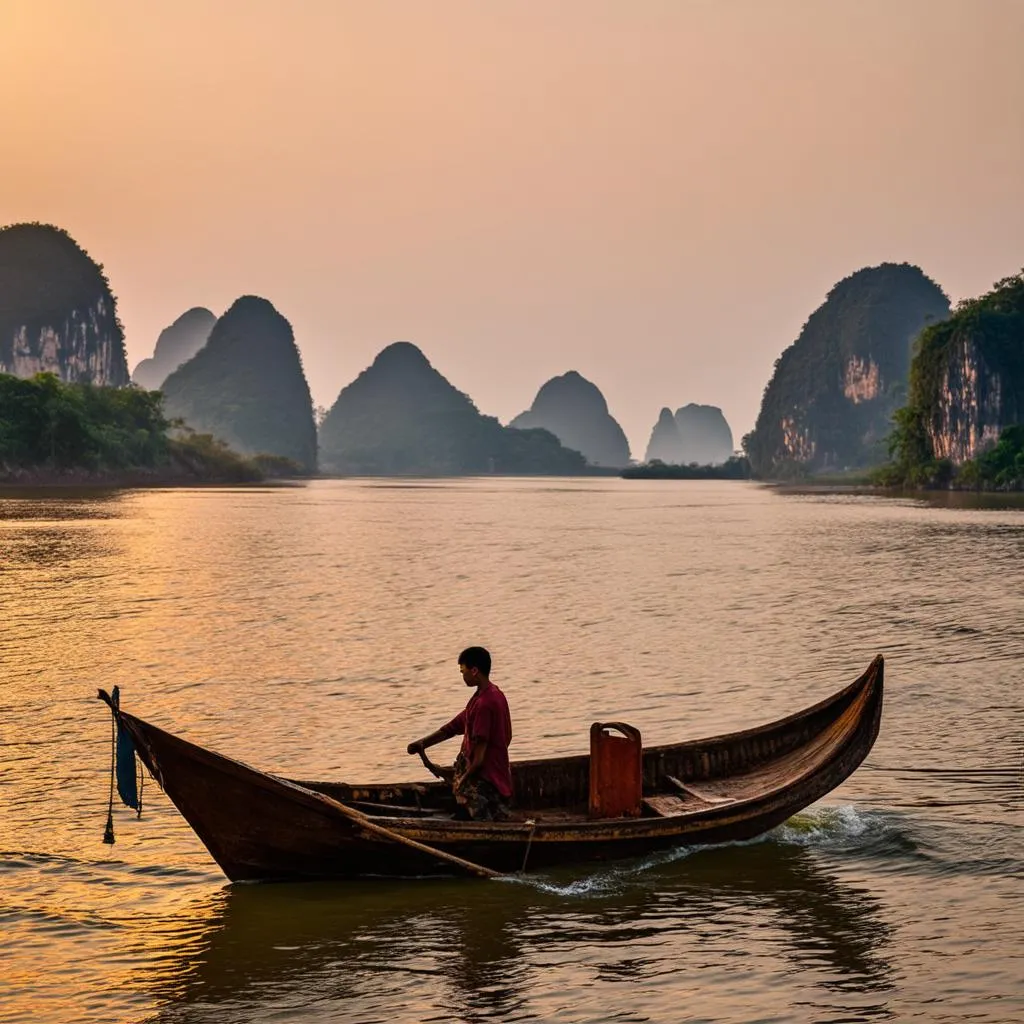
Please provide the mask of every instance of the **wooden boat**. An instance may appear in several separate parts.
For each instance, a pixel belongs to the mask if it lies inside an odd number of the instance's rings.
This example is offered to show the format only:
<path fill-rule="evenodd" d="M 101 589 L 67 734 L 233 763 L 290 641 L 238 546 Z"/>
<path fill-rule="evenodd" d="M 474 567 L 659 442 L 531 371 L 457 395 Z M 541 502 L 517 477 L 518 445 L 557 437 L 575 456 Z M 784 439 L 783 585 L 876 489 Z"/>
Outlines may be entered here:
<path fill-rule="evenodd" d="M 857 680 L 821 702 L 771 724 L 731 734 L 641 749 L 636 731 L 620 726 L 626 737 L 614 736 L 598 722 L 591 730 L 591 754 L 514 762 L 515 819 L 501 822 L 453 821 L 454 802 L 445 782 L 368 785 L 289 779 L 266 773 L 186 741 L 112 705 L 117 722 L 131 738 L 141 759 L 231 881 L 370 876 L 399 877 L 451 873 L 452 867 L 487 874 L 638 855 L 675 845 L 705 845 L 753 838 L 773 828 L 837 787 L 863 762 L 877 736 L 882 708 L 884 664 L 880 655 Z M 616 808 L 632 773 L 637 779 L 636 805 Z M 597 769 L 605 771 L 606 783 L 595 786 Z"/>

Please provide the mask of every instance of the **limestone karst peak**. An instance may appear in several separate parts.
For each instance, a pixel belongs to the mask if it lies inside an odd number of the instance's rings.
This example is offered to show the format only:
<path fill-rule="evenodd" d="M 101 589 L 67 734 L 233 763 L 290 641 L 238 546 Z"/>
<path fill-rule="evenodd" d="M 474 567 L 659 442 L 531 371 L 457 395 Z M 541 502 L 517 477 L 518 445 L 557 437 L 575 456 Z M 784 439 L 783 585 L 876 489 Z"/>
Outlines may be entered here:
<path fill-rule="evenodd" d="M 755 429 L 744 438 L 744 447 L 756 474 L 769 477 L 795 466 L 804 470 L 842 469 L 882 461 L 893 413 L 906 389 L 913 341 L 924 326 L 947 318 L 950 304 L 942 290 L 915 265 L 884 263 L 878 266 L 863 268 L 834 285 L 822 305 L 811 314 L 796 341 L 782 352 L 764 394 Z"/>
<path fill-rule="evenodd" d="M 205 345 L 217 318 L 211 311 L 203 307 L 193 307 L 182 314 L 171 324 L 162 330 L 156 343 L 153 356 L 140 362 L 133 371 L 132 378 L 135 383 L 144 388 L 152 390 L 159 389 L 168 375 L 189 359 Z"/>
<path fill-rule="evenodd" d="M 542 384 L 529 410 L 512 419 L 510 426 L 521 429 L 538 427 L 551 431 L 565 445 L 583 453 L 589 461 L 595 465 L 614 467 L 626 466 L 630 459 L 629 445 L 622 428 L 610 413 L 605 399 L 599 388 L 576 371 L 572 370 L 552 378 Z"/>
<path fill-rule="evenodd" d="M 450 475 L 505 472 L 578 473 L 585 464 L 580 453 L 563 448 L 555 437 L 546 431 L 522 431 L 505 428 L 493 417 L 482 415 L 470 398 L 451 384 L 413 343 L 397 341 L 383 349 L 352 383 L 343 388 L 320 426 L 321 464 L 325 471 L 343 474 L 396 475 L 407 474 Z"/>
<path fill-rule="evenodd" d="M 65 230 L 48 224 L 22 223 L 0 228 L 0 371 L 24 378 L 43 371 L 55 373 L 63 381 L 118 386 L 126 385 L 129 381 L 123 333 L 117 314 L 116 301 L 101 265 L 95 262 Z"/>
<path fill-rule="evenodd" d="M 290 322 L 266 299 L 247 294 L 235 301 L 225 314 L 216 321 L 203 348 L 169 375 L 163 384 L 167 414 L 181 418 L 197 432 L 215 434 L 243 454 L 271 454 L 288 458 L 311 472 L 316 467 L 317 443 L 311 396 Z"/>

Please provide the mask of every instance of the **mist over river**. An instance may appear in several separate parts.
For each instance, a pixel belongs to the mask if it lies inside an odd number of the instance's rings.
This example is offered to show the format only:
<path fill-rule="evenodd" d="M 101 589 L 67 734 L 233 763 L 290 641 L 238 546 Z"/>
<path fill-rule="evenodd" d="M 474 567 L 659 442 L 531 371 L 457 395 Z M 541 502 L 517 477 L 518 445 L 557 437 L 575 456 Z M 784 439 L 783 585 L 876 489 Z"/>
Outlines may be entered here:
<path fill-rule="evenodd" d="M 514 1022 L 1018 1022 L 1024 1019 L 1024 510 L 835 494 L 789 493 L 747 483 L 485 478 L 435 481 L 322 480 L 295 487 L 0 494 L 0 1022 Z M 359 782 L 429 778 L 405 745 L 449 719 L 467 700 L 455 657 L 465 645 L 487 645 L 514 716 L 513 759 L 585 751 L 592 720 L 626 720 L 652 744 L 746 728 L 792 713 L 853 680 L 879 651 L 886 656 L 886 700 L 880 736 L 868 763 L 835 793 L 757 842 L 493 881 L 439 879 L 231 886 L 152 779 L 145 784 L 143 817 L 115 808 L 116 845 L 103 845 L 110 771 L 110 716 L 95 690 L 120 685 L 124 708 L 193 741 L 283 775 Z M 431 753 L 454 758 L 454 742 Z"/>

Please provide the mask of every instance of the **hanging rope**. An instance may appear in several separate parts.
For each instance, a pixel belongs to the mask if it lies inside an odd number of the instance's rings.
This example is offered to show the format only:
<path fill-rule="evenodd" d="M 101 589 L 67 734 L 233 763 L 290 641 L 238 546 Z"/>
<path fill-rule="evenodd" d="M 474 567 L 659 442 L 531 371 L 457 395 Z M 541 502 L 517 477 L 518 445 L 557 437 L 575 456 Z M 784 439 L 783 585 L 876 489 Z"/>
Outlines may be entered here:
<path fill-rule="evenodd" d="M 104 844 L 113 845 L 115 841 L 112 813 L 114 797 L 116 766 L 116 719 L 112 714 L 111 723 L 112 732 L 111 747 L 111 757 L 109 789 L 108 814 L 103 839 Z"/>
<path fill-rule="evenodd" d="M 532 827 L 530 831 L 522 864 L 520 870 L 520 874 L 525 873 L 527 861 L 531 847 L 533 838 L 537 827 L 536 821 L 531 819 L 524 822 Z"/>

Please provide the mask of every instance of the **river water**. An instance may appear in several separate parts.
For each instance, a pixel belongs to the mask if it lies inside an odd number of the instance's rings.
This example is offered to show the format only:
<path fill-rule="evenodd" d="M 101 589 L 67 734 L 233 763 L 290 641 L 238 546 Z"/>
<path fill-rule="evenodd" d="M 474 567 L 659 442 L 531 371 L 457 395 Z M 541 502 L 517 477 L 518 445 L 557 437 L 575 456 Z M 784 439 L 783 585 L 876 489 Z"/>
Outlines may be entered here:
<path fill-rule="evenodd" d="M 162 490 L 0 496 L 0 1022 L 217 1022 L 437 1021 L 1008 1022 L 1024 1020 L 1024 765 L 1024 509 L 952 507 L 851 495 L 789 494 L 747 483 L 482 479 L 434 482 L 322 481 L 289 488 Z M 488 645 L 515 718 L 514 758 L 585 751 L 592 719 L 631 721 L 651 744 L 763 724 L 820 699 L 859 674 L 877 651 L 887 655 L 886 702 L 880 737 L 866 767 L 817 805 L 758 842 L 490 882 L 449 879 L 230 886 L 153 781 L 146 786 L 141 821 L 125 807 L 115 810 L 116 845 L 102 844 L 109 782 L 110 716 L 94 692 L 119 684 L 125 709 L 235 757 L 288 775 L 363 781 L 427 778 L 405 745 L 450 718 L 466 698 L 455 657 L 469 643 Z"/>

